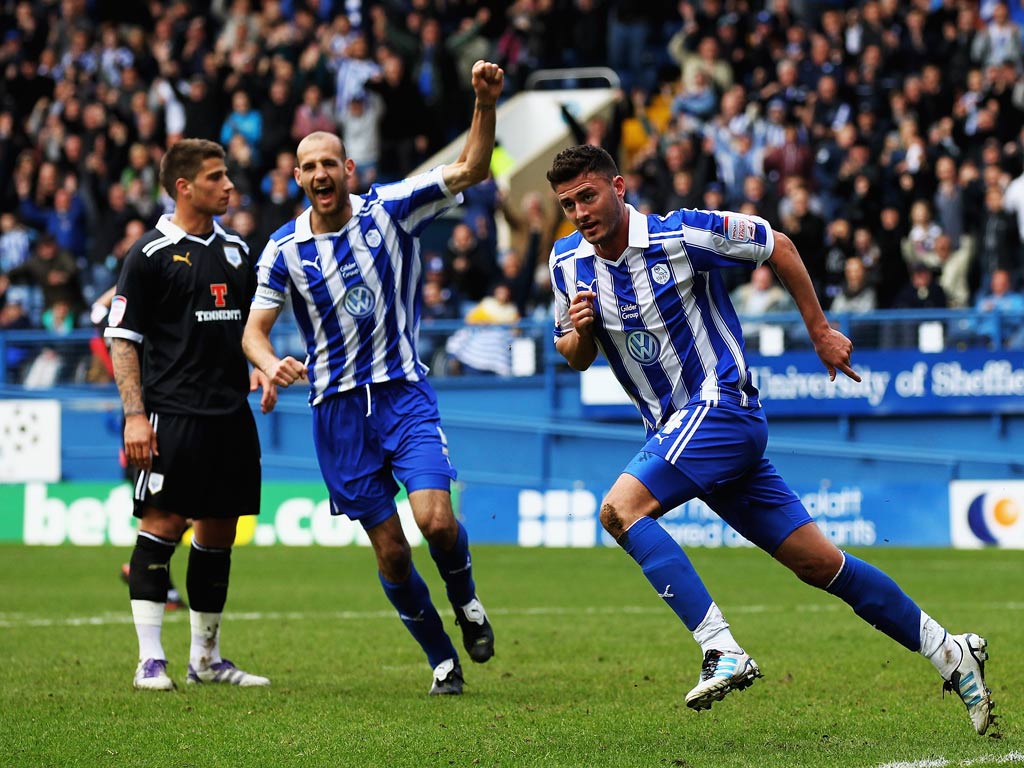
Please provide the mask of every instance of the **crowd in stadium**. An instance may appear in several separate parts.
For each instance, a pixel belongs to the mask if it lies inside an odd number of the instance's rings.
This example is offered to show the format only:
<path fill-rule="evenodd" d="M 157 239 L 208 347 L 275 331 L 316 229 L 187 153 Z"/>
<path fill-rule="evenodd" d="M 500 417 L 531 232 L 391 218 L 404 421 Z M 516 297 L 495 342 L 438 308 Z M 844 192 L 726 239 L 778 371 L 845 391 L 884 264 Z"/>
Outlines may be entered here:
<path fill-rule="evenodd" d="M 170 205 L 156 178 L 163 151 L 179 137 L 203 137 L 223 143 L 236 192 L 224 221 L 260 251 L 270 232 L 306 205 L 292 174 L 296 142 L 312 130 L 338 131 L 356 163 L 361 186 L 403 177 L 468 126 L 473 95 L 468 78 L 473 60 L 496 60 L 507 73 L 506 99 L 523 88 L 527 74 L 541 68 L 605 66 L 615 69 L 622 86 L 611 114 L 579 124 L 566 109 L 565 119 L 577 142 L 599 144 L 616 158 L 627 182 L 627 202 L 646 213 L 693 207 L 757 213 L 793 238 L 827 309 L 852 313 L 882 308 L 1024 307 L 1024 81 L 1019 4 L 987 0 L 868 0 L 844 3 L 819 0 L 724 0 L 637 2 L 626 0 L 381 0 L 156 1 L 126 5 L 108 0 L 20 0 L 0 5 L 0 179 L 0 328 L 44 327 L 58 333 L 88 324 L 90 304 L 114 284 L 126 250 Z M 427 253 L 426 317 L 483 317 L 502 322 L 549 309 L 545 262 L 560 216 L 548 189 L 509 201 L 492 180 L 471 190 L 446 252 Z M 756 284 L 736 287 L 752 311 L 769 306 Z M 512 248 L 499 248 L 494 217 L 508 219 Z"/>

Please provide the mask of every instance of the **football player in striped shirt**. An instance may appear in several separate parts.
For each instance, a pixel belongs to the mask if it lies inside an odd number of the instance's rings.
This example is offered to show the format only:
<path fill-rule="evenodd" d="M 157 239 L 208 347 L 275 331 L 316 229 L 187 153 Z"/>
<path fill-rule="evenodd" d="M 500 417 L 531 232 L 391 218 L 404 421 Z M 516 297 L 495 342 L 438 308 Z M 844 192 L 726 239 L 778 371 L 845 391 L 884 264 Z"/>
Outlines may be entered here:
<path fill-rule="evenodd" d="M 765 455 L 767 425 L 746 362 L 740 325 L 718 270 L 743 264 L 749 269 L 768 263 L 794 298 L 817 353 L 833 380 L 837 371 L 860 382 L 850 363 L 852 342 L 828 324 L 801 258 L 789 238 L 758 217 L 726 212 L 682 209 L 663 216 L 645 216 L 624 202 L 625 183 L 612 158 L 601 148 L 579 145 L 558 153 L 547 176 L 565 215 L 578 231 L 554 243 L 549 266 L 556 300 L 555 346 L 575 370 L 586 370 L 601 352 L 644 419 L 649 440 L 614 483 L 601 505 L 601 524 L 639 565 L 646 577 L 694 636 L 705 656 L 697 685 L 686 695 L 686 705 L 698 711 L 762 676 L 753 659 L 742 648 L 682 549 L 656 521 L 661 514 L 691 499 L 700 498 L 729 525 L 809 583 L 841 598 L 863 619 L 909 649 L 927 657 L 966 706 L 976 732 L 983 734 L 989 726 L 992 702 L 984 681 L 985 639 L 973 633 L 953 635 L 922 611 L 887 574 L 831 544 Z"/>
<path fill-rule="evenodd" d="M 504 71 L 493 63 L 476 61 L 471 72 L 476 102 L 465 145 L 457 161 L 393 184 L 374 186 L 364 195 L 349 195 L 348 184 L 355 167 L 337 135 L 315 132 L 299 142 L 295 175 L 311 203 L 309 208 L 273 234 L 258 262 L 258 287 L 242 343 L 250 360 L 281 387 L 308 380 L 316 454 L 331 497 L 332 512 L 360 521 L 376 552 L 381 585 L 410 633 L 423 649 L 434 674 L 430 694 L 461 694 L 464 682 L 459 657 L 432 602 L 427 586 L 417 571 L 396 510 L 397 479 L 405 486 L 412 511 L 445 584 L 468 653 L 473 662 L 486 662 L 494 654 L 494 635 L 486 613 L 476 594 L 466 529 L 453 515 L 449 486 L 457 474 L 450 460 L 434 394 L 416 349 L 421 307 L 420 234 L 433 219 L 462 200 L 461 191 L 486 179 L 494 144 L 496 103 L 503 88 Z M 277 355 L 268 336 L 289 294 L 307 349 L 305 362 Z"/>

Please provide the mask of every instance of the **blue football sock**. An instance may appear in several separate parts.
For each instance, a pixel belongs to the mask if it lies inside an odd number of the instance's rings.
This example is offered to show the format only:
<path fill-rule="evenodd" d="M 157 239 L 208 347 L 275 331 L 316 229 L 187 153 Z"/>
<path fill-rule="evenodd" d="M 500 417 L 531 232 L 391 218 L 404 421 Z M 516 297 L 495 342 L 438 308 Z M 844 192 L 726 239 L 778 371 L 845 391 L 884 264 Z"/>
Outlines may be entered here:
<path fill-rule="evenodd" d="M 445 551 L 431 545 L 428 549 L 438 568 L 439 572 L 445 583 L 448 599 L 456 607 L 460 607 L 471 601 L 475 596 L 475 586 L 473 578 L 467 531 L 461 523 L 457 523 L 458 527 L 458 535 L 452 549 Z"/>
<path fill-rule="evenodd" d="M 859 617 L 915 653 L 920 646 L 921 610 L 888 575 L 871 565 L 849 554 L 844 552 L 844 562 L 839 572 L 825 589 L 829 592 L 839 597 L 850 605 Z"/>
<path fill-rule="evenodd" d="M 379 574 L 380 581 L 387 597 L 398 612 L 401 619 L 410 633 L 423 649 L 432 669 L 442 662 L 451 658 L 458 659 L 458 655 L 450 639 L 444 630 L 442 622 L 431 600 L 428 587 L 413 565 L 407 580 L 401 583 L 392 583 Z"/>
<path fill-rule="evenodd" d="M 683 550 L 656 521 L 648 517 L 637 520 L 619 540 L 619 544 L 639 565 L 649 581 L 691 632 L 697 628 L 706 615 L 712 603 L 712 598 Z"/>

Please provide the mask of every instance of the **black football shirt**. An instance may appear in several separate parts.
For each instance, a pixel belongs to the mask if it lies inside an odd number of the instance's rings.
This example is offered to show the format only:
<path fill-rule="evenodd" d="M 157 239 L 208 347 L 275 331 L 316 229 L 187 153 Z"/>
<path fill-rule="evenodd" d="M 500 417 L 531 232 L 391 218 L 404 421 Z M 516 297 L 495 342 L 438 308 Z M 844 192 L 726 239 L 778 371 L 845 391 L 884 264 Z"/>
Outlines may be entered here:
<path fill-rule="evenodd" d="M 256 285 L 255 263 L 242 237 L 214 222 L 213 231 L 204 237 L 187 233 L 163 215 L 155 227 L 136 241 L 125 258 L 104 336 L 129 340 L 142 346 L 142 394 L 148 412 L 205 415 L 231 414 L 243 405 L 249 392 L 248 365 L 240 343 Z"/>

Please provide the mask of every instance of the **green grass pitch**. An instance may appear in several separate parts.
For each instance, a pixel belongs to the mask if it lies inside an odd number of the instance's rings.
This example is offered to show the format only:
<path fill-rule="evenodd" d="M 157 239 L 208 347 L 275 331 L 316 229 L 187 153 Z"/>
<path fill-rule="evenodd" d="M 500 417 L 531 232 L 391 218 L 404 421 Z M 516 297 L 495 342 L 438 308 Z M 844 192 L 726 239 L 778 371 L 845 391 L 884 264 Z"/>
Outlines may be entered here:
<path fill-rule="evenodd" d="M 389 607 L 377 583 L 372 553 L 365 548 L 236 548 L 221 650 L 242 667 L 273 678 L 272 688 L 248 689 L 184 686 L 188 647 L 187 612 L 168 614 L 163 639 L 179 689 L 171 693 L 137 692 L 130 687 L 137 654 L 125 587 L 117 577 L 126 549 L 2 546 L 0 550 L 0 766 L 197 766 L 598 766 L 781 767 L 974 766 L 1024 764 L 1021 715 L 1024 685 L 1024 552 L 878 549 L 858 553 L 889 572 L 929 613 L 954 631 L 978 631 L 990 640 L 989 680 L 1000 716 L 994 736 L 977 737 L 958 698 L 941 694 L 941 682 L 929 663 L 865 625 L 842 603 L 801 583 L 759 551 L 697 549 L 690 554 L 741 642 L 761 665 L 765 678 L 698 715 L 682 704 L 699 671 L 700 651 L 629 558 L 617 549 L 560 550 L 475 546 L 476 583 L 497 631 L 496 657 L 485 665 L 465 664 L 467 688 L 463 698 L 427 697 L 431 670 Z M 450 630 L 457 635 L 439 578 L 424 548 L 413 553 Z M 185 554 L 178 551 L 171 570 L 183 587 Z"/>

